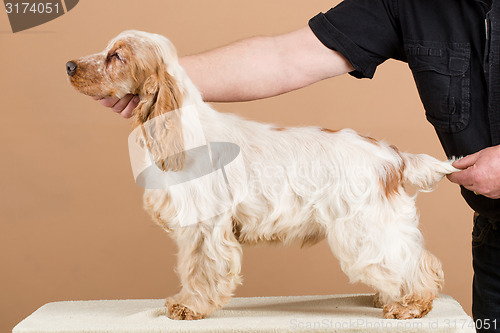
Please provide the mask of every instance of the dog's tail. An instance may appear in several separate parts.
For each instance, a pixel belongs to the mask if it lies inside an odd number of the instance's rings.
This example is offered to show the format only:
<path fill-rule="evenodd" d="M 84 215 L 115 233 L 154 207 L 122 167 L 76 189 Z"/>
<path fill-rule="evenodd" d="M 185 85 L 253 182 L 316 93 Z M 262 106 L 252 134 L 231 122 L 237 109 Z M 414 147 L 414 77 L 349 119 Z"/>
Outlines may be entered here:
<path fill-rule="evenodd" d="M 432 191 L 434 185 L 442 179 L 445 175 L 460 171 L 451 165 L 455 159 L 453 159 L 446 161 L 442 161 L 435 159 L 435 158 L 425 154 L 418 154 L 400 153 L 401 156 L 404 162 L 403 183 L 410 183 L 416 186 L 419 190 L 426 191 Z"/>

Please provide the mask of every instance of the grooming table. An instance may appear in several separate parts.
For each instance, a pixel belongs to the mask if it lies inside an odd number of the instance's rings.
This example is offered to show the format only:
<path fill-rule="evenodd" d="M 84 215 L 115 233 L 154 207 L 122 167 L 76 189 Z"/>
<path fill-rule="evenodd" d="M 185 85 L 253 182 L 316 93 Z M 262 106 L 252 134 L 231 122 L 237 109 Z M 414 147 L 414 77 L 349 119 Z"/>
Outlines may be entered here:
<path fill-rule="evenodd" d="M 124 300 L 70 301 L 49 303 L 41 307 L 14 328 L 12 333 L 40 333 L 83 332 L 87 333 L 102 332 L 110 333 L 197 332 L 368 332 L 372 333 L 377 332 L 474 332 L 472 319 L 465 313 L 459 303 L 449 296 L 443 295 L 435 301 L 433 310 L 423 319 L 403 320 L 382 319 L 382 310 L 372 307 L 373 295 L 361 294 L 357 295 L 267 297 L 251 298 L 233 298 L 228 305 L 212 314 L 209 318 L 197 321 L 174 321 L 165 316 L 164 300 Z"/>

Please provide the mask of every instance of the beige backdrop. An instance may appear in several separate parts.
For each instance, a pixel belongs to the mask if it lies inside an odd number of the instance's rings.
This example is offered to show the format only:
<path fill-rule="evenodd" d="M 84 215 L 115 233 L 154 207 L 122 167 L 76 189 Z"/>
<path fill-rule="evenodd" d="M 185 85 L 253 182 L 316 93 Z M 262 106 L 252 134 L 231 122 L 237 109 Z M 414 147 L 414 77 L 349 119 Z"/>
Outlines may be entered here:
<path fill-rule="evenodd" d="M 141 189 L 135 185 L 129 163 L 127 139 L 131 123 L 74 90 L 66 81 L 65 64 L 67 60 L 101 50 L 111 38 L 123 30 L 132 28 L 164 34 L 174 42 L 181 55 L 199 52 L 249 36 L 276 34 L 302 27 L 318 12 L 327 10 L 340 1 L 314 0 L 307 1 L 291 0 L 254 1 L 232 0 L 107 1 L 85 0 L 67 14 L 53 21 L 25 32 L 11 34 L 6 13 L 0 11 L 0 185 L 0 264 L 0 332 L 7 332 L 19 321 L 45 303 L 65 300 L 148 298 L 163 298 L 177 291 L 179 283 L 173 269 L 176 249 L 172 240 L 152 222 L 142 209 Z M 215 105 L 221 112 L 233 112 L 245 117 L 282 126 L 316 125 L 334 129 L 350 127 L 361 133 L 385 140 L 405 151 L 419 153 L 424 152 L 440 158 L 444 155 L 432 127 L 427 123 L 407 64 L 390 61 L 379 68 L 374 80 L 357 80 L 348 76 L 332 79 L 286 95 L 255 102 Z M 348 283 L 326 243 L 321 243 L 311 248 L 245 247 L 243 266 L 244 284 L 235 291 L 238 296 L 328 294 L 370 291 L 367 287 Z M 418 202 L 427 246 L 443 261 L 446 278 L 445 293 L 452 295 L 470 312 L 472 271 L 470 249 L 471 211 L 461 198 L 457 186 L 444 180 L 436 192 L 419 195 Z"/>

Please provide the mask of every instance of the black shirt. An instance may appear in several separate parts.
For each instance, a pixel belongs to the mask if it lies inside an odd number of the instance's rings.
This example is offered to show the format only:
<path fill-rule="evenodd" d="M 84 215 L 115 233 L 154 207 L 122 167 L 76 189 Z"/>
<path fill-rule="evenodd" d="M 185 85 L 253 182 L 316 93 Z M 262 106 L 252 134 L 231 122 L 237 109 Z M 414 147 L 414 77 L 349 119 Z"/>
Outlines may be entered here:
<path fill-rule="evenodd" d="M 425 109 L 427 119 L 434 127 L 448 157 L 469 155 L 490 146 L 500 144 L 500 1 L 482 0 L 346 0 L 326 13 L 320 13 L 309 21 L 310 28 L 324 45 L 343 54 L 355 69 L 350 74 L 358 78 L 372 78 L 378 65 L 390 58 L 407 62 L 413 74 L 419 94 Z M 500 220 L 500 200 L 489 199 L 462 188 L 462 194 L 471 207 L 477 212 L 493 219 Z"/>

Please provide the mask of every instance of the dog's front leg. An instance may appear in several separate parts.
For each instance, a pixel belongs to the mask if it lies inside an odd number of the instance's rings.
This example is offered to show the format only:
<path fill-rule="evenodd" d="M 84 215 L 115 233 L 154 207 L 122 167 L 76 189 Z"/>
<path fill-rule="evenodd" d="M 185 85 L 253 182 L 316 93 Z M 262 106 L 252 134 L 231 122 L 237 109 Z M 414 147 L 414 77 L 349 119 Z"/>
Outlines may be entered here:
<path fill-rule="evenodd" d="M 182 288 L 178 294 L 167 299 L 165 304 L 168 309 L 168 315 L 171 319 L 184 320 L 202 319 L 228 302 L 235 288 L 240 282 L 241 257 L 242 251 L 241 246 L 233 234 L 230 216 L 225 214 L 206 222 L 201 222 L 195 225 L 180 228 L 173 233 L 179 248 L 177 272 L 181 280 Z"/>

